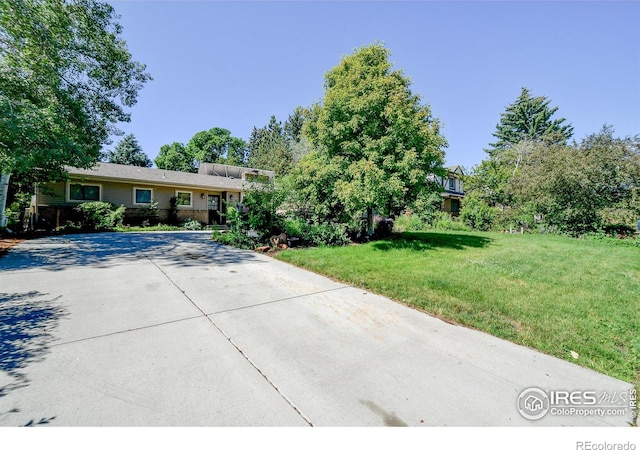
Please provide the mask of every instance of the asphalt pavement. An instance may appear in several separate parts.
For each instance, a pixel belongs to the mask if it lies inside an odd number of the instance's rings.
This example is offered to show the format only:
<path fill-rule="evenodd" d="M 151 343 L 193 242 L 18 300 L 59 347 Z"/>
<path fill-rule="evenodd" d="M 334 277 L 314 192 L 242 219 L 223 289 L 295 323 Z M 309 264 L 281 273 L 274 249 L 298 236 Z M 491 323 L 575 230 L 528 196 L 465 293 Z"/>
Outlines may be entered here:
<path fill-rule="evenodd" d="M 630 426 L 630 414 L 587 412 L 587 408 L 610 411 L 634 388 L 630 384 L 477 331 L 453 325 L 370 292 L 342 284 L 254 252 L 235 249 L 211 242 L 210 233 L 185 232 L 177 233 L 107 233 L 51 237 L 24 241 L 0 259 L 0 426 L 88 426 Z M 598 396 L 598 405 L 588 405 L 593 394 Z M 554 404 L 575 408 L 552 411 Z M 574 394 L 570 402 L 563 393 Z M 609 394 L 605 405 L 599 400 Z"/>

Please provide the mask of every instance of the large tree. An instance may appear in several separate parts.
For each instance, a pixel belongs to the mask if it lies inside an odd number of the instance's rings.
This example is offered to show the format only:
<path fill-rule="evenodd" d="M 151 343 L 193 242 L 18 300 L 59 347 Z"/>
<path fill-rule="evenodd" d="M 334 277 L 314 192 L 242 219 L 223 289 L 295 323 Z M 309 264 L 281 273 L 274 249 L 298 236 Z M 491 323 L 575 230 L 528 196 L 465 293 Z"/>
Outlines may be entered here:
<path fill-rule="evenodd" d="M 197 172 L 194 160 L 193 155 L 189 153 L 185 145 L 178 142 L 174 142 L 171 144 L 163 145 L 160 149 L 158 156 L 153 160 L 157 168 L 161 169 L 186 172 Z"/>
<path fill-rule="evenodd" d="M 103 159 L 110 163 L 136 166 L 143 167 L 151 167 L 152 163 L 148 156 L 143 151 L 137 140 L 133 134 L 128 134 L 116 145 L 113 151 L 108 151 L 103 155 Z"/>
<path fill-rule="evenodd" d="M 573 127 L 563 118 L 553 118 L 559 107 L 550 107 L 551 100 L 544 96 L 533 97 L 529 90 L 523 87 L 517 100 L 508 106 L 502 114 L 493 136 L 497 138 L 496 142 L 489 144 L 490 148 L 485 150 L 490 156 L 474 168 L 473 174 L 468 180 L 467 187 L 471 190 L 476 190 L 478 195 L 492 205 L 511 205 L 513 201 L 513 191 L 511 182 L 521 168 L 528 164 L 533 150 L 541 143 L 550 146 L 564 145 L 572 137 Z"/>
<path fill-rule="evenodd" d="M 440 132 L 439 121 L 432 117 L 429 107 L 421 104 L 420 97 L 411 92 L 409 80 L 398 70 L 394 70 L 389 60 L 389 50 L 377 43 L 360 49 L 345 58 L 325 75 L 325 93 L 323 102 L 315 106 L 303 128 L 316 150 L 303 158 L 303 167 L 316 174 L 327 173 L 320 165 L 326 164 L 331 168 L 328 172 L 336 176 L 330 198 L 322 200 L 336 203 L 330 208 L 334 211 L 343 210 L 346 218 L 353 224 L 366 212 L 367 230 L 371 234 L 373 210 L 377 210 L 380 214 L 390 214 L 409 205 L 430 189 L 426 175 L 442 172 L 446 141 Z M 304 183 L 305 173 L 296 175 Z M 323 176 L 318 179 L 323 183 L 327 182 Z M 326 186 L 317 186 L 321 190 L 326 190 Z M 313 183 L 314 177 L 309 177 L 309 183 Z"/>
<path fill-rule="evenodd" d="M 573 136 L 573 128 L 571 124 L 565 124 L 566 118 L 552 118 L 559 108 L 550 106 L 551 100 L 544 96 L 533 97 L 527 88 L 523 87 L 517 101 L 507 106 L 505 112 L 501 114 L 500 122 L 496 126 L 496 130 L 493 134 L 497 141 L 491 144 L 487 152 L 491 155 L 498 153 L 503 150 L 511 149 L 523 142 L 535 143 L 545 141 L 549 144 L 564 144 Z"/>
<path fill-rule="evenodd" d="M 567 145 L 539 143 L 532 152 L 531 161 L 516 176 L 513 183 L 515 197 L 518 203 L 531 205 L 533 210 L 542 216 L 547 225 L 564 232 L 579 234 L 617 225 L 634 226 L 640 214 L 640 138 L 615 138 L 611 127 L 605 126 L 597 133 L 588 136 L 578 144 Z"/>
<path fill-rule="evenodd" d="M 248 165 L 251 167 L 270 170 L 274 170 L 279 175 L 284 175 L 289 172 L 293 162 L 292 156 L 287 138 L 286 138 L 284 129 L 281 123 L 277 121 L 275 116 L 271 116 L 269 124 L 262 128 L 258 129 L 254 127 L 251 134 L 249 142 L 249 148 Z"/>
<path fill-rule="evenodd" d="M 14 0 L 0 2 L 0 174 L 0 226 L 6 225 L 5 208 L 8 182 L 11 174 L 27 173 L 40 179 L 61 178 L 64 174 L 64 166 L 91 167 L 99 158 L 101 146 L 107 143 L 116 123 L 129 120 L 130 116 L 124 109 L 135 104 L 138 91 L 150 77 L 145 71 L 145 66 L 133 60 L 124 40 L 120 36 L 122 30 L 117 21 L 118 17 L 110 5 L 96 0 Z"/>
<path fill-rule="evenodd" d="M 223 128 L 214 127 L 209 130 L 200 131 L 193 136 L 187 145 L 187 150 L 199 164 L 200 162 L 213 163 L 224 163 L 234 165 L 246 165 L 247 143 L 240 138 L 231 136 L 231 132 Z"/>

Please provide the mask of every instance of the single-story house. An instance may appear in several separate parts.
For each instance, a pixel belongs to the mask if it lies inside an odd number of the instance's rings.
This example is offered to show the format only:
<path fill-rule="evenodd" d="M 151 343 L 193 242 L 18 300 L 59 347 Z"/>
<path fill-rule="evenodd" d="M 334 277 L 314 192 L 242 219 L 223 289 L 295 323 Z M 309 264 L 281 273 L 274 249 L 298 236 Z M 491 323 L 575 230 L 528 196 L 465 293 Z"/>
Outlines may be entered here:
<path fill-rule="evenodd" d="M 92 169 L 67 168 L 68 180 L 64 181 L 39 184 L 36 191 L 36 214 L 39 225 L 52 228 L 63 225 L 73 217 L 73 208 L 82 202 L 93 201 L 104 201 L 126 206 L 125 222 L 133 223 L 140 222 L 149 215 L 149 210 L 157 203 L 158 220 L 165 223 L 169 217 L 171 199 L 175 197 L 175 207 L 178 220 L 193 219 L 206 224 L 224 224 L 227 205 L 236 205 L 243 200 L 245 191 L 256 181 L 272 179 L 275 174 L 271 171 L 242 167 L 205 163 L 201 164 L 198 173 L 191 173 L 100 162 Z"/>
<path fill-rule="evenodd" d="M 458 216 L 460 212 L 461 201 L 464 197 L 464 192 L 463 179 L 464 173 L 462 168 L 459 164 L 455 166 L 450 166 L 446 168 L 448 173 L 446 177 L 442 177 L 433 175 L 429 177 L 429 180 L 435 182 L 443 188 L 442 197 L 442 204 L 441 209 L 453 216 Z"/>

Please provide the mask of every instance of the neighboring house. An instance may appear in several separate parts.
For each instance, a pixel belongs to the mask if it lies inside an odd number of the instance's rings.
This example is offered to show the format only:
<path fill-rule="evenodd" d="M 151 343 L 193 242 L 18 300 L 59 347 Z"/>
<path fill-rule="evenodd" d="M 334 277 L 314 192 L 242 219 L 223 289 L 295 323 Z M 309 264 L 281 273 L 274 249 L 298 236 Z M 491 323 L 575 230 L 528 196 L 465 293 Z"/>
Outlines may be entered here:
<path fill-rule="evenodd" d="M 442 197 L 442 204 L 441 209 L 453 216 L 459 216 L 461 205 L 461 201 L 464 197 L 463 177 L 464 173 L 462 167 L 458 165 L 455 166 L 451 166 L 446 168 L 448 172 L 447 177 L 443 178 L 438 176 L 432 175 L 428 178 L 431 181 L 435 182 L 443 188 Z"/>
<path fill-rule="evenodd" d="M 68 168 L 68 181 L 45 183 L 38 186 L 36 194 L 37 216 L 39 225 L 51 228 L 63 225 L 73 217 L 73 208 L 82 202 L 93 201 L 104 201 L 126 206 L 125 222 L 133 223 L 140 222 L 148 215 L 150 206 L 157 201 L 160 222 L 166 222 L 169 216 L 170 199 L 175 196 L 178 220 L 194 219 L 206 224 L 225 224 L 226 205 L 236 205 L 243 200 L 245 190 L 251 186 L 253 181 L 273 178 L 275 174 L 271 171 L 218 164 L 202 163 L 199 168 L 199 173 L 190 173 L 100 162 L 92 169 Z"/>

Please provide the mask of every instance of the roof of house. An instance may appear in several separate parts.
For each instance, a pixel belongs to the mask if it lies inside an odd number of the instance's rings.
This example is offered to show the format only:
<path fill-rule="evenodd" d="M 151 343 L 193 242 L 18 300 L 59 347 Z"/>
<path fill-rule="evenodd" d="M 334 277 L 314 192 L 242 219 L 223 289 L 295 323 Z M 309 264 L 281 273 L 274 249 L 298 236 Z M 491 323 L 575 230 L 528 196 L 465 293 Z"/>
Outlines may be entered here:
<path fill-rule="evenodd" d="M 94 180 L 98 179 L 108 181 L 113 181 L 187 187 L 223 190 L 233 189 L 238 190 L 246 189 L 251 183 L 238 178 L 166 170 L 100 162 L 93 169 L 82 169 L 70 167 L 66 168 L 69 174 L 75 178 L 84 177 Z"/>
<path fill-rule="evenodd" d="M 455 166 L 449 166 L 445 168 L 451 173 L 457 173 L 463 175 L 464 175 L 464 172 L 462 166 L 458 165 L 453 165 Z"/>

